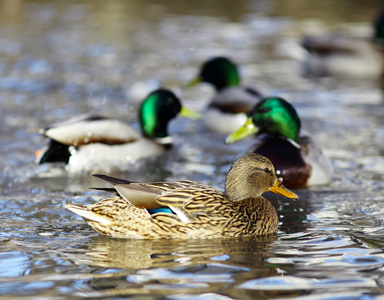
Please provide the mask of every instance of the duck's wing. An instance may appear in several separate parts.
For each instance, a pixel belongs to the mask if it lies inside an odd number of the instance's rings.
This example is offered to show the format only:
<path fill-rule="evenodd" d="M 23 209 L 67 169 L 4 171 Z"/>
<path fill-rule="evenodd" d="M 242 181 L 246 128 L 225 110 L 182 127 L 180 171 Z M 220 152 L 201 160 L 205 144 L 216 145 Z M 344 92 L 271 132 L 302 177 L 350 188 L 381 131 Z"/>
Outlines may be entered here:
<path fill-rule="evenodd" d="M 182 189 L 199 189 L 210 188 L 202 184 L 193 181 L 183 180 L 185 181 L 164 182 L 142 183 L 134 182 L 105 175 L 94 174 L 94 176 L 105 180 L 114 185 L 114 188 L 119 195 L 128 202 L 139 208 L 153 209 L 165 206 L 157 201 L 158 197 L 164 194 Z M 102 190 L 111 191 L 110 189 L 101 188 Z"/>
<path fill-rule="evenodd" d="M 94 113 L 84 113 L 86 114 L 77 115 L 63 121 L 56 122 L 42 129 L 40 129 L 40 133 L 45 134 L 45 132 L 49 130 L 50 129 L 57 127 L 64 126 L 82 121 L 88 121 L 105 120 L 110 118 Z"/>
<path fill-rule="evenodd" d="M 174 182 L 165 182 L 143 183 L 119 184 L 115 185 L 114 187 L 119 194 L 123 198 L 130 203 L 139 208 L 153 209 L 156 208 L 163 207 L 165 203 L 161 203 L 158 201 L 158 197 L 170 192 L 176 193 L 180 190 L 187 188 L 191 189 L 200 187 L 202 185 L 196 182 L 188 181 L 178 181 Z"/>
<path fill-rule="evenodd" d="M 127 124 L 118 120 L 105 118 L 95 115 L 90 115 L 87 117 L 74 119 L 58 124 L 43 131 L 46 136 L 63 144 L 71 146 L 80 146 L 86 144 L 95 143 L 95 142 L 107 144 L 121 144 L 133 142 L 141 138 L 141 134 Z"/>
<path fill-rule="evenodd" d="M 109 192 L 116 194 L 120 196 L 128 202 L 137 207 L 142 208 L 156 208 L 160 207 L 155 200 L 159 193 L 156 189 L 152 189 L 146 186 L 146 184 L 136 183 L 129 180 L 122 179 L 106 175 L 100 174 L 92 174 L 96 177 L 104 180 L 112 184 L 115 188 L 93 188 L 91 189 L 101 190 Z"/>
<path fill-rule="evenodd" d="M 230 203 L 224 195 L 216 189 L 206 186 L 182 188 L 180 188 L 166 193 L 156 198 L 156 202 L 163 206 L 169 207 L 178 217 L 183 223 L 188 223 L 194 221 L 215 222 L 217 214 L 221 218 L 226 218 L 225 209 L 231 207 Z"/>
<path fill-rule="evenodd" d="M 92 176 L 99 178 L 108 182 L 114 185 L 121 184 L 128 184 L 126 185 L 133 183 L 133 181 L 118 178 L 102 174 L 93 174 Z"/>

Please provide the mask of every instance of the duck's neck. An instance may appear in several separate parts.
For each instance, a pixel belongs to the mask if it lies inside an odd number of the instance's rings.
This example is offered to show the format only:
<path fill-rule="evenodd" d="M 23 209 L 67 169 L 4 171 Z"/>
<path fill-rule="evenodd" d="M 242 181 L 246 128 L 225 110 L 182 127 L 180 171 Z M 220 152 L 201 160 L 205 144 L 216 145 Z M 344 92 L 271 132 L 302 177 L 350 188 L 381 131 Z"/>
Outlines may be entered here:
<path fill-rule="evenodd" d="M 301 127 L 301 120 L 297 117 L 293 118 L 291 114 L 284 113 L 278 114 L 276 113 L 270 117 L 272 118 L 262 119 L 258 119 L 257 115 L 253 121 L 254 123 L 259 129 L 258 134 L 266 133 L 274 136 L 286 138 L 298 143 L 298 139 Z"/>
<path fill-rule="evenodd" d="M 218 92 L 226 88 L 230 87 L 239 86 L 240 84 L 240 79 L 237 70 L 228 70 L 224 72 L 213 82 L 213 84 Z"/>
<path fill-rule="evenodd" d="M 141 126 L 141 129 L 144 136 L 153 139 L 159 139 L 169 137 L 168 132 L 167 124 L 158 123 L 154 124 L 150 122 L 145 122 L 147 123 L 140 122 Z"/>
<path fill-rule="evenodd" d="M 295 142 L 298 142 L 298 139 L 301 125 L 300 124 L 300 120 L 296 121 L 292 121 L 280 123 L 272 125 L 271 126 L 268 130 L 268 132 L 274 134 L 272 135 L 281 136 L 287 138 Z"/>
<path fill-rule="evenodd" d="M 241 201 L 235 202 L 234 205 L 237 209 L 240 214 L 245 216 L 249 219 L 249 223 L 245 230 L 246 230 L 248 235 L 259 235 L 270 234 L 276 232 L 278 228 L 278 216 L 275 209 L 271 203 L 266 199 L 261 197 L 254 199 L 245 199 Z"/>

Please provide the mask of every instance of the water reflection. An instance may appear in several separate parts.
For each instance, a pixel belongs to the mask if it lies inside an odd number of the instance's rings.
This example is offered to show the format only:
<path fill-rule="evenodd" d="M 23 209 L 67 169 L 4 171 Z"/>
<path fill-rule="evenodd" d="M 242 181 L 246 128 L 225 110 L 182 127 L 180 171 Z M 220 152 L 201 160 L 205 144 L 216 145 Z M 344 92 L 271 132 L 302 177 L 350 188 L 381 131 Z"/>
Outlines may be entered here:
<path fill-rule="evenodd" d="M 69 257 L 79 264 L 86 264 L 94 266 L 109 268 L 123 268 L 136 269 L 159 268 L 172 268 L 176 267 L 210 263 L 230 260 L 238 266 L 245 266 L 249 265 L 250 256 L 257 256 L 256 261 L 265 255 L 265 251 L 271 243 L 277 239 L 277 235 L 271 235 L 263 237 L 258 237 L 254 239 L 244 240 L 235 240 L 217 239 L 211 241 L 197 240 L 186 241 L 182 240 L 171 240 L 167 241 L 157 240 L 136 240 L 116 239 L 105 237 L 95 237 L 78 246 L 87 252 L 77 256 L 70 252 Z"/>
<path fill-rule="evenodd" d="M 96 276 L 90 283 L 94 291 L 77 291 L 75 295 L 102 297 L 117 295 L 128 295 L 133 293 L 156 294 L 202 293 L 215 292 L 230 286 L 239 280 L 243 281 L 249 278 L 257 277 L 272 276 L 277 274 L 276 268 L 265 264 L 268 255 L 267 251 L 273 242 L 277 240 L 277 234 L 266 237 L 260 237 L 253 239 L 195 241 L 176 240 L 162 241 L 113 239 L 105 237 L 95 237 L 87 240 L 77 247 L 83 251 L 60 252 L 60 256 L 64 259 L 68 259 L 81 266 L 91 266 L 97 275 L 100 271 L 110 276 Z M 126 269 L 122 274 L 121 269 Z M 250 273 L 252 265 L 252 276 Z"/>

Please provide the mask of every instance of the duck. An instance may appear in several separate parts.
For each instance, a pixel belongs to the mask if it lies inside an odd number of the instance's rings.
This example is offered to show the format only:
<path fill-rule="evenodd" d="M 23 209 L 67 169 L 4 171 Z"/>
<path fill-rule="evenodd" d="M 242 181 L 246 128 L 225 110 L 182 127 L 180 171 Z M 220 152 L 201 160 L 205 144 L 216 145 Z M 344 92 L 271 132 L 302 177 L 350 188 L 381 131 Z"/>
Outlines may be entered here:
<path fill-rule="evenodd" d="M 304 37 L 301 44 L 307 52 L 306 58 L 304 62 L 304 70 L 306 74 L 322 77 L 323 76 L 332 76 L 336 77 L 362 79 L 366 78 L 377 79 L 384 77 L 384 11 L 373 21 L 373 36 L 370 38 L 359 38 L 355 37 L 338 35 L 322 36 L 310 36 Z"/>
<path fill-rule="evenodd" d="M 89 205 L 66 204 L 65 208 L 82 217 L 90 227 L 100 234 L 120 238 L 145 239 L 200 239 L 245 237 L 272 234 L 278 230 L 278 217 L 275 209 L 272 205 L 262 194 L 268 191 L 294 199 L 299 198 L 296 194 L 284 187 L 277 179 L 273 165 L 268 159 L 261 155 L 253 153 L 243 155 L 234 161 L 227 174 L 224 192 L 198 182 L 184 180 L 169 182 L 138 183 L 101 174 L 93 175 L 112 184 L 114 188 L 96 188 L 116 194 L 114 196 Z"/>
<path fill-rule="evenodd" d="M 228 134 L 241 126 L 247 120 L 247 115 L 251 110 L 254 105 L 262 96 L 260 92 L 254 88 L 244 87 L 240 85 L 240 78 L 237 65 L 233 61 L 226 57 L 219 56 L 211 58 L 202 64 L 198 76 L 187 84 L 186 87 L 192 87 L 202 82 L 211 84 L 216 89 L 216 94 L 206 108 L 203 115 L 203 121 L 206 127 L 210 130 L 221 133 Z"/>
<path fill-rule="evenodd" d="M 93 114 L 88 114 L 74 117 L 64 122 L 54 124 L 39 131 L 48 138 L 47 146 L 36 151 L 36 164 L 59 162 L 66 164 L 67 170 L 71 173 L 93 172 L 98 170 L 102 166 L 104 171 L 109 168 L 108 173 L 117 170 L 123 171 L 128 164 L 146 158 L 159 156 L 172 146 L 172 139 L 168 134 L 168 123 L 179 115 L 186 117 L 195 118 L 197 114 L 183 107 L 179 98 L 168 89 L 161 88 L 150 92 L 142 102 L 138 111 L 138 119 L 141 129 L 141 133 L 125 122 L 115 119 Z"/>
<path fill-rule="evenodd" d="M 225 138 L 225 144 L 231 144 L 244 138 L 251 135 L 255 136 L 256 144 L 249 149 L 249 152 L 258 153 L 270 159 L 276 169 L 276 173 L 282 180 L 285 186 L 289 188 L 299 188 L 314 185 L 324 185 L 330 183 L 333 173 L 333 169 L 330 159 L 323 154 L 321 149 L 313 138 L 308 134 L 301 131 L 301 121 L 295 108 L 287 101 L 280 97 L 266 97 L 255 105 L 248 119 L 243 126 Z"/>

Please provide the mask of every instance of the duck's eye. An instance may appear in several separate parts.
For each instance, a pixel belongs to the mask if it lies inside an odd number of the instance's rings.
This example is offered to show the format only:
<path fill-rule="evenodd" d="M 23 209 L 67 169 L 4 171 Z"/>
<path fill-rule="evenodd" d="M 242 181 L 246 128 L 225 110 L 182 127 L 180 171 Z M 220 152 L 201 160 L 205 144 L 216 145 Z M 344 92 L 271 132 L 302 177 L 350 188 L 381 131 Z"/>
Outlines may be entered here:
<path fill-rule="evenodd" d="M 269 168 L 264 168 L 264 172 L 269 173 L 271 172 Z"/>
<path fill-rule="evenodd" d="M 261 111 L 261 113 L 266 113 L 270 111 L 270 108 L 262 108 Z"/>

